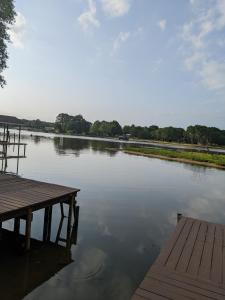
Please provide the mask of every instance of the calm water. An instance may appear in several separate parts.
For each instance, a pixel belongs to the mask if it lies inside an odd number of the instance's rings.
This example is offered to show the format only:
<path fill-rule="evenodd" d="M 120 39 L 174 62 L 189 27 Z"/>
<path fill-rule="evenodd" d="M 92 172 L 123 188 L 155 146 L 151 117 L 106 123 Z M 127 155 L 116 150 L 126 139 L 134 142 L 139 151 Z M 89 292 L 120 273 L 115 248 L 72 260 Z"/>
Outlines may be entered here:
<path fill-rule="evenodd" d="M 181 212 L 188 216 L 200 218 L 225 224 L 225 172 L 219 170 L 149 158 L 133 156 L 117 151 L 113 152 L 106 149 L 111 148 L 118 149 L 119 144 L 115 143 L 56 137 L 37 137 L 33 136 L 23 139 L 29 144 L 27 150 L 27 158 L 20 161 L 20 174 L 25 177 L 76 187 L 82 189 L 77 198 L 80 205 L 80 213 L 77 245 L 73 245 L 70 252 L 52 249 L 33 250 L 28 256 L 16 256 L 3 248 L 1 255 L 0 281 L 1 291 L 6 299 L 46 300 L 73 299 L 95 300 L 108 299 L 125 300 L 130 298 L 135 289 L 143 278 L 147 270 L 158 254 L 161 247 L 173 229 L 176 222 L 176 213 Z M 43 212 L 35 213 L 32 227 L 32 238 L 41 239 L 42 233 Z M 58 226 L 59 216 L 59 208 L 55 206 L 53 218 L 52 241 L 54 241 Z M 4 223 L 4 228 L 12 228 L 11 221 Z M 9 168 L 14 169 L 14 163 L 10 162 Z"/>

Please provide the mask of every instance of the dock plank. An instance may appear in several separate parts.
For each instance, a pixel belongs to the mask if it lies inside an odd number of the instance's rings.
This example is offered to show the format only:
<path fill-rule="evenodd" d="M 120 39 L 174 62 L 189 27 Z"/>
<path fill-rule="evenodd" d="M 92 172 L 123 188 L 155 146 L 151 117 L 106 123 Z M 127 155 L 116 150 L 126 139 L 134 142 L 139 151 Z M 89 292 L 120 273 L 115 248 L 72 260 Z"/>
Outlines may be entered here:
<path fill-rule="evenodd" d="M 76 195 L 79 189 L 72 188 L 44 182 L 27 179 L 18 176 L 10 175 L 0 174 L 0 220 L 7 220 L 7 214 L 9 218 L 12 218 L 14 210 L 16 212 L 21 211 L 21 215 L 25 209 L 31 208 L 33 212 L 37 209 L 45 208 L 52 203 L 58 203 L 66 199 L 64 198 L 72 195 Z"/>
<path fill-rule="evenodd" d="M 211 268 L 212 266 L 213 246 L 215 241 L 215 232 L 216 226 L 213 224 L 208 224 L 208 228 L 205 241 L 204 246 L 202 257 L 200 264 L 198 275 L 199 277 L 207 279 L 210 279 Z"/>
<path fill-rule="evenodd" d="M 193 299 L 200 300 L 213 299 L 220 300 L 225 299 L 225 226 L 220 224 L 216 224 L 196 219 L 182 217 L 176 227 L 174 232 L 154 263 L 148 272 L 146 276 L 134 294 L 131 300 L 140 299 Z"/>

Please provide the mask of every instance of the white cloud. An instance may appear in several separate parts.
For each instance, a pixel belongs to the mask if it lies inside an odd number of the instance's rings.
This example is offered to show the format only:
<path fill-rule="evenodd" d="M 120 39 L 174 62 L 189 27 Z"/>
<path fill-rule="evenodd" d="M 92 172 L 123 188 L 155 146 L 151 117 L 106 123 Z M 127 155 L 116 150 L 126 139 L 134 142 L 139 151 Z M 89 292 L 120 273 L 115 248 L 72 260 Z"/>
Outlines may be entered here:
<path fill-rule="evenodd" d="M 128 31 L 124 32 L 121 31 L 115 39 L 114 38 L 113 45 L 111 53 L 111 56 L 115 55 L 119 50 L 121 48 L 122 44 L 126 43 L 130 38 L 137 38 L 142 36 L 144 31 L 145 30 L 141 27 L 138 27 L 138 28 L 132 31 Z"/>
<path fill-rule="evenodd" d="M 212 90 L 216 90 L 220 89 L 225 88 L 225 63 L 220 63 L 216 61 L 208 61 L 204 63 L 203 62 L 202 68 L 200 74 L 202 78 L 203 83 L 210 89 Z"/>
<path fill-rule="evenodd" d="M 225 61 L 218 56 L 216 47 L 223 47 L 221 40 L 215 42 L 214 38 L 225 26 L 225 0 L 216 0 L 211 7 L 206 8 L 204 0 L 199 0 L 200 10 L 197 10 L 189 23 L 184 24 L 182 31 L 182 38 L 185 43 L 185 55 L 184 62 L 188 70 L 196 73 L 200 78 L 202 82 L 208 89 L 214 90 L 225 89 Z M 191 1 L 193 5 L 195 1 Z"/>
<path fill-rule="evenodd" d="M 12 43 L 14 47 L 19 48 L 24 48 L 24 40 L 26 29 L 27 22 L 26 21 L 25 17 L 19 12 L 17 12 L 17 15 L 15 19 L 15 23 L 10 27 L 9 32 L 10 38 Z"/>
<path fill-rule="evenodd" d="M 196 1 L 194 0 L 190 0 L 190 4 L 193 4 L 191 5 L 195 4 Z"/>
<path fill-rule="evenodd" d="M 130 6 L 130 0 L 101 0 L 102 4 L 103 10 L 106 14 L 112 17 L 119 17 L 124 15 L 129 12 Z"/>
<path fill-rule="evenodd" d="M 201 52 L 195 52 L 190 56 L 188 56 L 185 60 L 185 64 L 187 68 L 189 71 L 193 70 L 196 66 L 197 65 L 202 62 L 205 58 L 205 55 Z"/>
<path fill-rule="evenodd" d="M 163 20 L 158 21 L 157 25 L 159 26 L 162 31 L 164 31 L 166 27 L 167 23 L 167 20 L 165 19 L 161 19 Z"/>
<path fill-rule="evenodd" d="M 122 43 L 123 44 L 124 43 L 130 38 L 131 34 L 130 32 L 120 32 L 119 34 L 114 41 L 113 45 L 113 49 L 111 54 L 115 54 L 120 48 Z"/>
<path fill-rule="evenodd" d="M 78 21 L 83 30 L 88 30 L 90 26 L 99 27 L 100 27 L 100 23 L 98 19 L 96 17 L 97 12 L 96 3 L 92 0 L 88 0 L 88 10 L 83 13 L 78 17 Z"/>

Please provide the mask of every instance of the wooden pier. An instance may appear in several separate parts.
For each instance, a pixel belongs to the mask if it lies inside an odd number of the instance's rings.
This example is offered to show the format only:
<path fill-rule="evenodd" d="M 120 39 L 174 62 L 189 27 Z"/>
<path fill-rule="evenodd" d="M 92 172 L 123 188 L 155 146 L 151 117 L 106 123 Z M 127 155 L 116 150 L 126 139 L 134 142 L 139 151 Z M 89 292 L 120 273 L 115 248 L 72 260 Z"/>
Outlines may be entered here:
<path fill-rule="evenodd" d="M 211 299 L 225 299 L 225 226 L 195 219 L 183 217 L 179 216 L 179 221 L 173 234 L 150 269 L 146 276 L 133 296 L 131 300 L 142 300 L 146 299 L 159 300 L 173 299 L 175 300 L 198 299 L 202 300 Z"/>
<path fill-rule="evenodd" d="M 26 221 L 25 237 L 25 250 L 30 250 L 31 227 L 33 215 L 33 212 L 41 209 L 45 210 L 44 216 L 43 235 L 43 241 L 50 241 L 51 231 L 52 210 L 53 204 L 60 204 L 62 217 L 64 217 L 63 203 L 69 206 L 68 214 L 67 235 L 66 243 L 69 248 L 70 239 L 68 238 L 71 234 L 72 229 L 71 225 L 73 214 L 76 223 L 77 215 L 79 212 L 79 208 L 76 204 L 75 198 L 79 189 L 71 188 L 63 186 L 27 179 L 12 175 L 0 174 L 0 232 L 2 227 L 2 222 L 10 219 L 14 219 L 14 232 L 19 234 L 20 228 L 20 220 L 22 219 Z M 61 240 L 59 236 L 57 240 Z"/>
<path fill-rule="evenodd" d="M 26 158 L 26 148 L 27 144 L 21 142 L 21 138 L 22 126 L 21 124 L 9 123 L 4 123 L 0 122 L 0 153 L 1 167 L 0 172 L 3 173 L 7 173 L 8 161 L 8 159 L 17 159 L 16 175 L 17 174 L 18 176 L 19 163 L 19 159 L 24 158 Z M 13 132 L 9 131 L 13 129 Z M 21 147 L 22 149 L 22 154 L 21 151 Z"/>

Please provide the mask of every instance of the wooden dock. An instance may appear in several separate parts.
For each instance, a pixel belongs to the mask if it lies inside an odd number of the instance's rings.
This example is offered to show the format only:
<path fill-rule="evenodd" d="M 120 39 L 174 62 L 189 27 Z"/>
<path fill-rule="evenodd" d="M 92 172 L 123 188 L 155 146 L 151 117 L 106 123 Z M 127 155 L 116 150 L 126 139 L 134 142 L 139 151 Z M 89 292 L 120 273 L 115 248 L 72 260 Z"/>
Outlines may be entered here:
<path fill-rule="evenodd" d="M 71 223 L 73 213 L 74 215 L 74 220 L 79 212 L 79 207 L 76 207 L 76 202 L 75 198 L 79 189 L 71 188 L 63 186 L 27 179 L 12 175 L 0 174 L 0 230 L 2 226 L 2 222 L 10 219 L 14 219 L 14 232 L 19 234 L 20 228 L 20 219 L 26 219 L 25 242 L 25 250 L 30 250 L 31 225 L 33 216 L 33 212 L 41 209 L 45 209 L 44 217 L 43 236 L 43 241 L 50 241 L 51 232 L 52 208 L 54 204 L 60 204 L 62 217 L 64 217 L 63 205 L 64 203 L 69 205 L 67 231 L 67 236 L 71 235 Z"/>
<path fill-rule="evenodd" d="M 181 217 L 173 234 L 159 255 L 157 259 L 150 269 L 146 276 L 133 296 L 131 300 L 142 300 L 146 299 L 159 300 L 174 299 L 178 300 L 187 299 L 198 299 L 202 300 L 207 299 L 225 299 L 225 226 L 191 218 Z"/>

